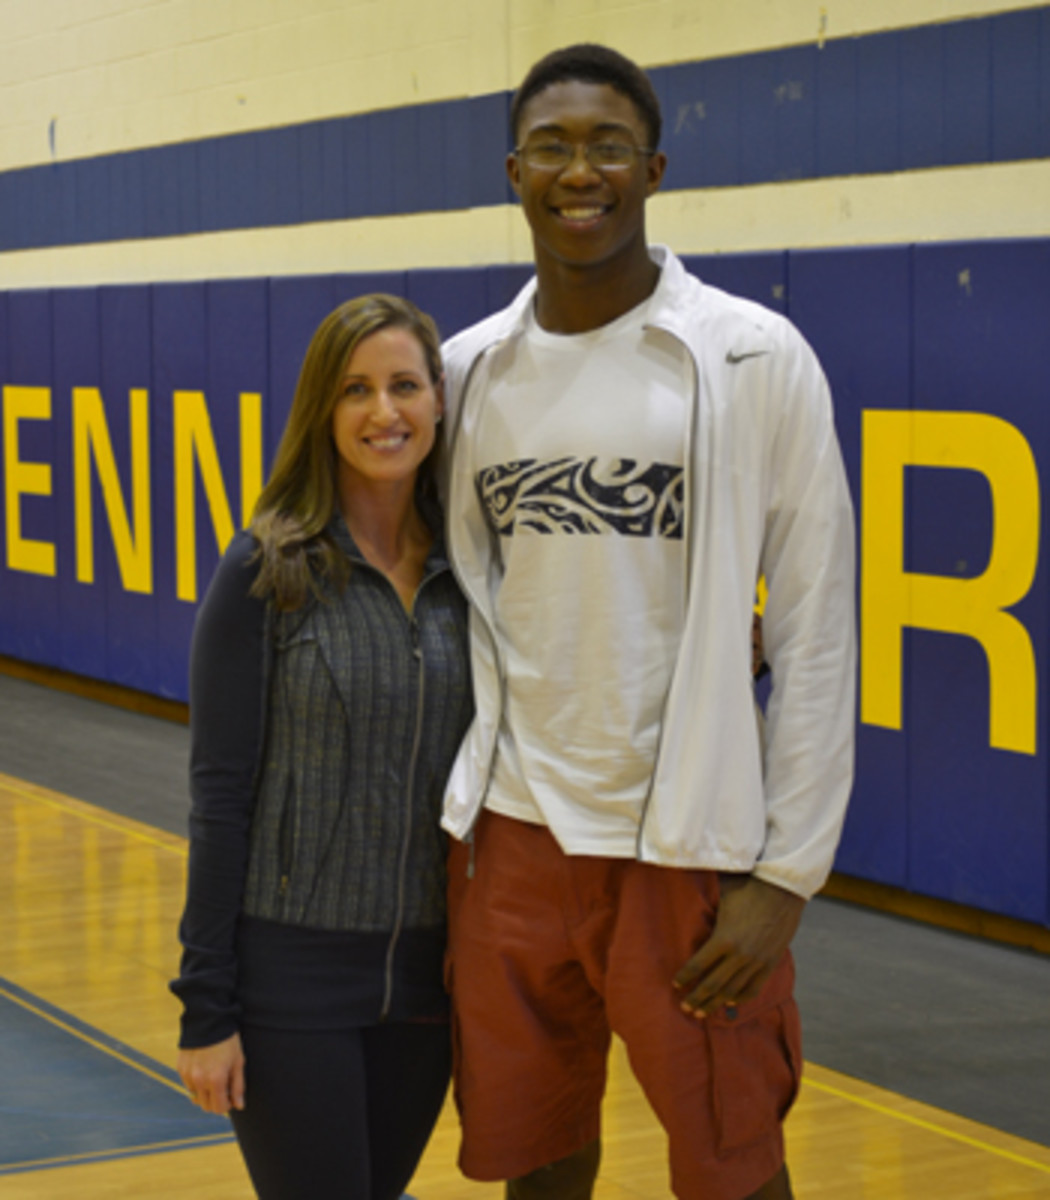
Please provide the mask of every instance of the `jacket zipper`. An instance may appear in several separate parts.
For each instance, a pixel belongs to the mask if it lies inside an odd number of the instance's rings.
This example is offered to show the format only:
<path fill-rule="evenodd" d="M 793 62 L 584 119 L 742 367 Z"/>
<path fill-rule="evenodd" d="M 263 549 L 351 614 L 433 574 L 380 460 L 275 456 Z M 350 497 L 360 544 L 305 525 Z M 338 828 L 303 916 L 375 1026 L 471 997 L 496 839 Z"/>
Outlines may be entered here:
<path fill-rule="evenodd" d="M 489 753 L 489 759 L 478 801 L 463 841 L 470 848 L 466 873 L 468 879 L 473 879 L 475 872 L 475 830 L 484 806 L 484 799 L 493 772 L 498 746 L 499 725 L 504 707 L 503 692 L 506 675 L 499 642 L 484 606 L 477 602 L 471 582 L 463 577 L 452 548 L 455 531 L 450 528 L 448 532 L 448 562 L 454 578 L 471 607 L 474 615 L 480 618 L 490 642 L 497 665 L 500 697 L 499 719 Z M 473 360 L 464 379 L 454 425 L 446 446 L 450 472 L 448 496 L 448 506 L 451 511 L 452 487 L 451 468 L 455 447 L 466 410 L 471 385 L 480 362 L 497 347 L 509 340 L 503 336 L 480 351 Z"/>
<path fill-rule="evenodd" d="M 297 837 L 298 811 L 292 779 L 290 775 L 285 784 L 285 797 L 278 832 L 279 873 L 278 896 L 281 900 L 285 899 L 290 887 L 290 878 L 294 863 L 294 856 Z M 288 703 L 287 695 L 284 702 L 287 707 Z"/>
<path fill-rule="evenodd" d="M 689 594 L 692 575 L 692 532 L 697 527 L 696 514 L 692 511 L 695 502 L 694 473 L 693 467 L 700 399 L 700 380 L 698 363 L 687 343 L 673 331 L 661 325 L 646 325 L 646 329 L 657 329 L 674 339 L 682 348 L 692 367 L 693 391 L 687 426 L 685 465 L 683 484 L 683 541 L 686 557 L 684 577 L 683 626 L 688 616 Z M 673 671 L 662 706 L 658 740 L 654 751 L 649 783 L 639 818 L 636 839 L 636 860 L 646 862 L 644 851 L 644 829 L 651 804 L 653 790 L 660 761 L 669 696 L 675 672 Z"/>

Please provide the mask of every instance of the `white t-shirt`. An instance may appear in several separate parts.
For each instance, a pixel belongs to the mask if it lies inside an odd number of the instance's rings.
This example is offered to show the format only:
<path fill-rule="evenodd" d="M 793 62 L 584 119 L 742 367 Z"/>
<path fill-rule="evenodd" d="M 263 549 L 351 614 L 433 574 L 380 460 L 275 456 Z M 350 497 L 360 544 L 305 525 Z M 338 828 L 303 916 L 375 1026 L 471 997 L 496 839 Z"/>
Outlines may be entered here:
<path fill-rule="evenodd" d="M 497 360 L 478 431 L 476 484 L 498 544 L 502 575 L 492 587 L 495 616 L 505 664 L 505 707 L 486 807 L 520 819 L 548 825 L 566 853 L 634 857 L 638 826 L 651 781 L 663 709 L 682 629 L 685 603 L 684 474 L 691 365 L 665 334 L 645 330 L 646 303 L 605 327 L 580 335 L 551 335 L 531 318 L 527 332 Z"/>

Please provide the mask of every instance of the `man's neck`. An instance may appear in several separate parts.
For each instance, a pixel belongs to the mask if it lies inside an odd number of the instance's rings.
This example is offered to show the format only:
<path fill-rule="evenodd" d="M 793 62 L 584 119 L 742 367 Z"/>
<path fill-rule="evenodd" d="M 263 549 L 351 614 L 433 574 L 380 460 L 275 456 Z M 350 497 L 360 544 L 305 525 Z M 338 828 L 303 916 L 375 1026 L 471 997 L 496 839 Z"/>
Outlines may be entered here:
<path fill-rule="evenodd" d="M 615 260 L 606 263 L 577 267 L 561 262 L 537 258 L 537 283 L 536 316 L 540 327 L 551 333 L 572 334 L 591 331 L 614 321 L 647 299 L 656 288 L 661 270 L 643 246 L 644 256 L 628 264 Z"/>

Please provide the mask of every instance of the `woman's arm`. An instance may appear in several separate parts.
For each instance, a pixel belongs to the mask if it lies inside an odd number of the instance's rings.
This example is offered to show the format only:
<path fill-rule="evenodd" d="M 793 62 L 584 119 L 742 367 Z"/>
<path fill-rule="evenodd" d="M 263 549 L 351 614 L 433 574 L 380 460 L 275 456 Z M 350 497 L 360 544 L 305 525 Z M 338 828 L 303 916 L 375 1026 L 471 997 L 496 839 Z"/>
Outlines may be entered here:
<path fill-rule="evenodd" d="M 237 1031 L 235 936 L 247 869 L 249 837 L 265 718 L 265 604 L 248 593 L 255 575 L 254 540 L 246 531 L 237 534 L 219 565 L 198 614 L 190 651 L 191 790 L 190 849 L 186 905 L 180 927 L 183 954 L 179 978 L 170 985 L 184 1003 L 180 1046 L 187 1050 L 224 1043 Z"/>

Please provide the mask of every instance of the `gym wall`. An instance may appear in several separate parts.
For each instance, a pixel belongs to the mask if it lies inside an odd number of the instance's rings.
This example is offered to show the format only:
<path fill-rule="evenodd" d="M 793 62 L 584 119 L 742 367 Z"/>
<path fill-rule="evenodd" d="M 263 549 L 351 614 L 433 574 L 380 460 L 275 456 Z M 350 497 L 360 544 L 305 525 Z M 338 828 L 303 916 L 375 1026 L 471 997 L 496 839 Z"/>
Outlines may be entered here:
<path fill-rule="evenodd" d="M 1050 6 L 929 0 L 804 4 L 794 0 L 636 0 L 476 0 L 441 6 L 425 0 L 158 0 L 133 6 L 118 0 L 0 0 L 0 503 L 0 654 L 182 700 L 194 609 L 222 547 L 250 510 L 284 419 L 303 349 L 318 320 L 341 299 L 370 289 L 403 292 L 431 311 L 448 334 L 503 303 L 529 274 L 530 242 L 503 175 L 509 93 L 533 60 L 557 44 L 600 39 L 649 67 L 665 108 L 666 189 L 650 203 L 649 236 L 673 246 L 702 278 L 788 313 L 817 348 L 829 375 L 859 517 L 861 646 L 858 781 L 837 868 L 861 877 L 1050 926 L 1050 831 L 1046 748 L 1047 580 L 1041 557 L 1042 485 L 1050 460 Z"/>

